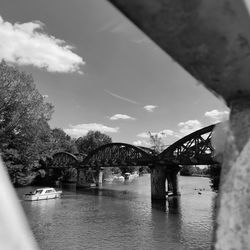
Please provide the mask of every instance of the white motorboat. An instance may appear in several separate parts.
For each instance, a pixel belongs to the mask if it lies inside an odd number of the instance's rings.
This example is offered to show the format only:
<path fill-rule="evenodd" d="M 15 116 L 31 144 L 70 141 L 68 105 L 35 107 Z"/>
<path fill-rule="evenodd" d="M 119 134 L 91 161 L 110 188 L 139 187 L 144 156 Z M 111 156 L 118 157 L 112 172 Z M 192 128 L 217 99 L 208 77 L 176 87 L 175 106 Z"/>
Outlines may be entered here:
<path fill-rule="evenodd" d="M 53 188 L 39 188 L 35 190 L 34 191 L 24 195 L 24 200 L 33 201 L 39 200 L 52 199 L 59 198 L 61 197 L 62 191 L 58 191 Z"/>
<path fill-rule="evenodd" d="M 131 181 L 137 179 L 139 176 L 140 175 L 136 172 L 131 173 L 133 174 L 127 172 L 127 173 L 124 174 L 126 182 L 127 181 Z"/>
<path fill-rule="evenodd" d="M 113 182 L 117 183 L 121 183 L 124 182 L 124 177 L 122 176 L 114 176 L 113 181 Z"/>
<path fill-rule="evenodd" d="M 114 177 L 109 177 L 104 179 L 104 183 L 108 184 L 112 184 L 112 183 L 114 179 Z"/>

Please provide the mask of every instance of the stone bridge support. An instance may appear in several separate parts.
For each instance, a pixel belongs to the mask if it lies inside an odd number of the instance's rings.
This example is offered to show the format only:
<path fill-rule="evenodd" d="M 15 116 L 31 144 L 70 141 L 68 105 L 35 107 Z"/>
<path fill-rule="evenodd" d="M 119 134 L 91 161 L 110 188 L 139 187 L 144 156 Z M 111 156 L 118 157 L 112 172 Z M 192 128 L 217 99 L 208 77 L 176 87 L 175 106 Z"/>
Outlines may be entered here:
<path fill-rule="evenodd" d="M 103 182 L 103 168 L 98 169 L 100 170 L 95 170 L 84 168 L 78 168 L 77 174 L 77 178 L 76 187 L 79 188 L 85 188 L 90 187 L 94 184 L 97 186 L 101 186 Z"/>
<path fill-rule="evenodd" d="M 172 192 L 172 195 L 176 196 L 180 195 L 179 186 L 178 175 L 179 177 L 178 171 L 179 173 L 179 167 L 177 172 L 177 170 L 173 170 L 172 172 L 168 172 L 167 174 L 168 188 L 168 194 L 171 194 Z"/>
<path fill-rule="evenodd" d="M 88 184 L 87 180 L 87 176 L 86 178 L 87 175 L 86 172 L 87 170 L 83 168 L 78 168 L 76 187 L 78 188 L 82 188 L 87 187 L 91 184 Z"/>
<path fill-rule="evenodd" d="M 103 182 L 103 168 L 100 168 L 98 172 L 98 183 L 97 184 L 98 186 L 102 186 Z"/>
<path fill-rule="evenodd" d="M 166 195 L 170 192 L 174 195 L 180 195 L 180 193 L 178 187 L 178 173 L 180 168 L 178 166 L 174 165 L 164 165 L 156 164 L 152 166 L 151 167 L 151 198 L 155 200 L 162 200 L 166 199 Z M 166 192 L 166 179 L 168 182 L 168 192 Z"/>

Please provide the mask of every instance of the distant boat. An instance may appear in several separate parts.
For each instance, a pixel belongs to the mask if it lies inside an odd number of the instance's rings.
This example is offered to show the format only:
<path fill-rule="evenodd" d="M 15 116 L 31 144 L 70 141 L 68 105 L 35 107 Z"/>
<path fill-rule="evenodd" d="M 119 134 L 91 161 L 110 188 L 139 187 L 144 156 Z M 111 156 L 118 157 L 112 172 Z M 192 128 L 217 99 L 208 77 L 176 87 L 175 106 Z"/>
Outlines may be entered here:
<path fill-rule="evenodd" d="M 108 177 L 110 178 L 105 178 L 104 181 L 105 183 L 110 184 L 108 183 L 112 184 L 114 177 Z"/>
<path fill-rule="evenodd" d="M 57 191 L 53 188 L 39 188 L 35 190 L 34 191 L 24 195 L 24 200 L 31 201 L 43 200 L 48 199 L 52 199 L 59 198 L 61 197 L 62 191 Z"/>
<path fill-rule="evenodd" d="M 129 173 L 125 173 L 124 176 L 125 180 L 127 180 L 131 181 L 139 177 L 139 174 L 136 172 L 131 173 L 133 174 Z"/>
<path fill-rule="evenodd" d="M 113 181 L 114 182 L 124 182 L 124 177 L 122 176 L 114 176 Z"/>
<path fill-rule="evenodd" d="M 125 173 L 124 176 L 125 180 L 129 180 L 129 179 L 131 175 L 131 173 Z"/>
<path fill-rule="evenodd" d="M 167 191 L 166 193 L 168 197 L 174 196 L 173 192 L 171 191 Z"/>

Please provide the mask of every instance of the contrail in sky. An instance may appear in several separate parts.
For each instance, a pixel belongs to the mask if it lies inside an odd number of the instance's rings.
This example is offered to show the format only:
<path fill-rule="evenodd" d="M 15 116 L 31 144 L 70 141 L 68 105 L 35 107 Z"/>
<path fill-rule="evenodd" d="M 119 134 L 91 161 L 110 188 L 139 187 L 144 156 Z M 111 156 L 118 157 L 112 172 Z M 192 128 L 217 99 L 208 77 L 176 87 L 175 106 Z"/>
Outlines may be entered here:
<path fill-rule="evenodd" d="M 112 96 L 117 98 L 128 102 L 134 104 L 139 104 L 137 102 L 127 98 L 120 96 L 105 89 L 104 91 Z"/>

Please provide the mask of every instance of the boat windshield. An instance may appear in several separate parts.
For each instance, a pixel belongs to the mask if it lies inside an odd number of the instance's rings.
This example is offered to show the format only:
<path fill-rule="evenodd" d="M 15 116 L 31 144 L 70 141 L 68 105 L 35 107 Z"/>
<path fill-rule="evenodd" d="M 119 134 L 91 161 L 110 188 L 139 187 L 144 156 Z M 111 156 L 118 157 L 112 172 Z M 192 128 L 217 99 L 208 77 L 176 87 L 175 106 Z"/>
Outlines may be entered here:
<path fill-rule="evenodd" d="M 35 194 L 41 194 L 42 192 L 42 190 L 36 190 L 32 193 Z"/>

